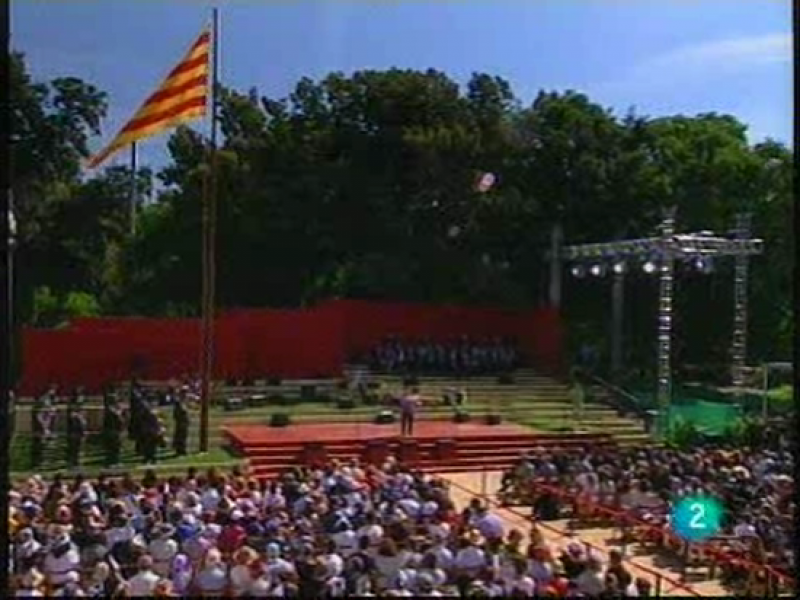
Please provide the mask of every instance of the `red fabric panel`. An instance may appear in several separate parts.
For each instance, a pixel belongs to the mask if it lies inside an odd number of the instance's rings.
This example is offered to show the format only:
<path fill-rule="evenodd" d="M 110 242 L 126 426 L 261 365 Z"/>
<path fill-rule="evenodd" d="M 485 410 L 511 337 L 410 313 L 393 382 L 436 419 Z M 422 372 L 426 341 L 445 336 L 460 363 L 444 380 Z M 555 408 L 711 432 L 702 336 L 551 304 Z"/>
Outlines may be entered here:
<path fill-rule="evenodd" d="M 562 365 L 563 332 L 559 312 L 548 308 L 525 311 L 507 311 L 485 308 L 373 302 L 357 300 L 334 300 L 309 309 L 291 310 L 254 309 L 232 311 L 218 318 L 215 331 L 216 339 L 215 376 L 227 378 L 260 378 L 268 375 L 286 378 L 295 378 L 338 375 L 347 360 L 370 349 L 389 334 L 411 339 L 428 338 L 446 343 L 461 335 L 477 338 L 504 336 L 517 338 L 530 364 L 544 371 L 559 371 Z M 100 318 L 77 320 L 64 330 L 24 329 L 23 334 L 24 375 L 19 387 L 22 394 L 38 393 L 52 382 L 67 387 L 83 385 L 95 391 L 108 382 L 129 379 L 137 366 L 140 378 L 163 380 L 199 372 L 201 335 L 199 321 L 190 319 Z"/>
<path fill-rule="evenodd" d="M 117 334 L 106 332 L 86 332 L 66 330 L 44 330 L 24 329 L 23 334 L 23 350 L 24 372 L 19 392 L 26 395 L 42 393 L 52 382 L 68 390 L 81 384 L 91 391 L 95 391 L 110 381 L 121 379 L 128 373 L 128 358 L 123 346 L 123 338 Z"/>

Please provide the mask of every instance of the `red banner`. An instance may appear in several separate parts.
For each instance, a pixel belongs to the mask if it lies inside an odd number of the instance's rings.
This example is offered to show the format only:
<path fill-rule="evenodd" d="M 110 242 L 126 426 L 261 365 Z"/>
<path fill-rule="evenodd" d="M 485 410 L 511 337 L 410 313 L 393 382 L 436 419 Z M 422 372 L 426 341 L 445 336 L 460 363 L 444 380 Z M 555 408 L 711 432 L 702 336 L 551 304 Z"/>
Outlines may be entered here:
<path fill-rule="evenodd" d="M 528 364 L 546 373 L 561 369 L 563 343 L 561 321 L 557 311 L 547 308 L 523 311 L 510 311 L 487 308 L 375 302 L 356 300 L 335 300 L 307 309 L 288 310 L 254 309 L 233 310 L 219 317 L 215 328 L 216 344 L 215 373 L 218 378 L 252 379 L 273 376 L 287 378 L 335 377 L 347 361 L 368 351 L 389 334 L 405 339 L 426 339 L 447 342 L 464 335 L 475 338 L 511 337 L 517 339 Z M 76 319 L 67 329 L 51 330 L 25 329 L 23 333 L 23 378 L 18 391 L 24 395 L 40 393 L 51 383 L 67 388 L 81 385 L 94 391 L 106 384 L 128 379 L 134 375 L 146 380 L 165 380 L 197 372 L 200 359 L 200 325 L 198 320 L 135 318 Z"/>

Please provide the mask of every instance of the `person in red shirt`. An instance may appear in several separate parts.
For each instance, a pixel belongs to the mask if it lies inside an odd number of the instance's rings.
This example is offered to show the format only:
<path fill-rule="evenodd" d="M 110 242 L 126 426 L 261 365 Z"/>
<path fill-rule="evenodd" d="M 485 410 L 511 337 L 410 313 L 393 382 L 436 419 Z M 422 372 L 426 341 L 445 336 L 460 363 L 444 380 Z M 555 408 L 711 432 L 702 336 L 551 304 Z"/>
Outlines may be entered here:
<path fill-rule="evenodd" d="M 225 557 L 229 557 L 242 547 L 247 538 L 247 534 L 242 522 L 243 514 L 237 509 L 231 512 L 229 523 L 223 528 L 218 541 L 218 547 Z"/>

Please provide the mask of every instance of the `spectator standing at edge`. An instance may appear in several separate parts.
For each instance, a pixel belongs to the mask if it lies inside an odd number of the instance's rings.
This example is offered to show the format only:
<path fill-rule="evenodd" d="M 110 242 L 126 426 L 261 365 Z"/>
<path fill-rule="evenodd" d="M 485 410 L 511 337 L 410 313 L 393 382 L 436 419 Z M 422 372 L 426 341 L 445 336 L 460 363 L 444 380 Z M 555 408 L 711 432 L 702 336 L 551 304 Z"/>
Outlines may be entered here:
<path fill-rule="evenodd" d="M 128 431 L 129 439 L 134 442 L 136 454 L 142 454 L 142 445 L 143 423 L 144 401 L 137 385 L 134 381 L 131 385 L 129 401 L 129 420 Z"/>
<path fill-rule="evenodd" d="M 31 414 L 32 435 L 31 454 L 31 463 L 33 467 L 38 467 L 42 461 L 45 438 L 48 434 L 45 422 L 46 397 L 42 396 L 35 399 Z"/>
<path fill-rule="evenodd" d="M 179 395 L 174 399 L 173 412 L 174 427 L 173 438 L 173 447 L 177 456 L 184 456 L 187 452 L 187 444 L 189 429 L 189 415 L 183 395 Z"/>
<path fill-rule="evenodd" d="M 72 405 L 68 412 L 67 437 L 67 447 L 68 463 L 70 467 L 75 467 L 79 466 L 82 447 L 84 439 L 86 435 L 86 419 L 81 405 L 77 398 Z"/>
<path fill-rule="evenodd" d="M 143 401 L 141 420 L 142 431 L 140 435 L 142 455 L 146 464 L 154 464 L 156 461 L 158 449 L 161 439 L 161 424 L 153 407 Z"/>
<path fill-rule="evenodd" d="M 120 408 L 115 398 L 110 395 L 107 405 L 104 417 L 104 428 L 103 435 L 105 443 L 107 465 L 111 466 L 118 465 L 120 461 L 122 439 L 121 438 L 124 422 Z"/>

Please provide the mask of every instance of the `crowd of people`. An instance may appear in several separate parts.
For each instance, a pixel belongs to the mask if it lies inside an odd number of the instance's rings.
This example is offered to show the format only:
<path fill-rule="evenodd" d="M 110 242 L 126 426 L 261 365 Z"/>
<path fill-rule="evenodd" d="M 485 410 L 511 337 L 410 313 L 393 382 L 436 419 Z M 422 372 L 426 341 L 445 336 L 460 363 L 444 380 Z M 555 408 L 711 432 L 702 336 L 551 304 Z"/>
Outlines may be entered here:
<path fill-rule="evenodd" d="M 563 548 L 549 547 L 535 524 L 529 532 L 506 528 L 505 522 L 478 500 L 457 508 L 445 480 L 411 471 L 390 459 L 382 467 L 362 465 L 357 460 L 331 464 L 321 470 L 296 469 L 273 481 L 255 481 L 236 469 L 228 475 L 213 471 L 202 474 L 190 469 L 186 476 L 159 479 L 151 471 L 139 482 L 130 477 L 65 480 L 57 476 L 50 484 L 35 476 L 14 488 L 10 495 L 14 593 L 18 596 L 78 596 L 101 597 L 220 595 L 263 597 L 434 596 L 499 597 L 629 595 L 648 596 L 652 587 L 648 581 L 633 580 L 616 554 L 607 563 L 572 542 Z"/>
<path fill-rule="evenodd" d="M 585 453 L 564 453 L 535 449 L 521 459 L 518 465 L 504 477 L 503 492 L 508 493 L 513 487 L 536 490 L 534 509 L 542 519 L 560 519 L 566 511 L 581 511 L 581 507 L 605 506 L 634 516 L 642 523 L 668 528 L 671 508 L 680 498 L 702 496 L 716 498 L 724 507 L 722 527 L 715 537 L 729 552 L 744 559 L 738 566 L 729 565 L 724 574 L 727 580 L 741 582 L 753 576 L 766 580 L 766 572 L 753 573 L 750 568 L 751 563 L 767 565 L 784 574 L 794 573 L 795 553 L 793 546 L 795 505 L 794 496 L 794 457 L 791 451 L 791 430 L 786 427 L 765 427 L 760 444 L 744 448 L 725 448 L 714 445 L 684 451 L 665 447 L 637 448 L 595 448 Z M 667 536 L 654 540 L 670 547 Z M 552 490 L 568 491 L 563 496 L 548 492 Z"/>
<path fill-rule="evenodd" d="M 512 339 L 499 338 L 476 340 L 463 335 L 460 339 L 447 342 L 436 342 L 430 339 L 415 340 L 390 337 L 386 339 L 369 353 L 368 360 L 370 367 L 378 371 L 422 374 L 439 373 L 470 375 L 508 372 L 519 366 L 521 358 L 517 342 Z"/>

